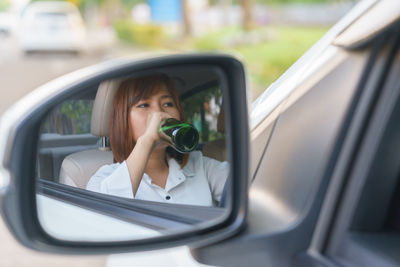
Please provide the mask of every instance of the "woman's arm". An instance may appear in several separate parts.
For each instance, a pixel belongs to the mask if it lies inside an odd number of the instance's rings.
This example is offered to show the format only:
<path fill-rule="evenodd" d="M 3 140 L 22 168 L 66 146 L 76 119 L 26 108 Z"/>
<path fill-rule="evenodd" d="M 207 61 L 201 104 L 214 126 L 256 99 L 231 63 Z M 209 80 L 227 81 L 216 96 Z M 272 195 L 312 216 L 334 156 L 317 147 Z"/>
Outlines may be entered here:
<path fill-rule="evenodd" d="M 141 181 L 151 153 L 154 148 L 159 140 L 158 129 L 162 120 L 172 117 L 166 113 L 162 112 L 154 112 L 149 115 L 147 122 L 145 133 L 139 137 L 136 143 L 134 148 L 129 156 L 126 161 L 126 162 L 130 176 L 132 187 L 133 196 L 135 196 Z"/>
<path fill-rule="evenodd" d="M 132 187 L 133 196 L 135 196 L 143 175 L 151 152 L 154 146 L 155 142 L 152 138 L 144 135 L 139 137 L 134 148 L 128 158 L 127 158 L 126 162 L 130 176 Z"/>

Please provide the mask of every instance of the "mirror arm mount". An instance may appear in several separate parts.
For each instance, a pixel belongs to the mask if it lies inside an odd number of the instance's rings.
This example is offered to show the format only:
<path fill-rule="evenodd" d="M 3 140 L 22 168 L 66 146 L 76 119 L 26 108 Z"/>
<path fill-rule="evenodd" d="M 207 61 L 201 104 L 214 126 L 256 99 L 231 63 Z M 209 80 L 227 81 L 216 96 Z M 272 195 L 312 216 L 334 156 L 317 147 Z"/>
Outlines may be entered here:
<path fill-rule="evenodd" d="M 101 139 L 101 146 L 99 148 L 100 151 L 109 151 L 111 150 L 109 140 L 110 139 L 106 136 L 102 136 Z"/>

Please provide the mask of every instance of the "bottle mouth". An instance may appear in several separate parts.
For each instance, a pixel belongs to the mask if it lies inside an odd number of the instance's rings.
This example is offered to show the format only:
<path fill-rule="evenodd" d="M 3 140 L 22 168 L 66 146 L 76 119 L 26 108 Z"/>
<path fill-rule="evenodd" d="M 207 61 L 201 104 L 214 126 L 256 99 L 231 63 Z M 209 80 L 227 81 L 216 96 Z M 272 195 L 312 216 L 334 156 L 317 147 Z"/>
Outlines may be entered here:
<path fill-rule="evenodd" d="M 189 123 L 180 121 L 173 118 L 169 118 L 162 122 L 159 128 L 159 133 L 163 133 L 160 136 L 166 141 L 177 151 L 181 153 L 187 153 L 192 151 L 196 149 L 199 141 L 199 134 L 197 130 L 194 126 Z"/>

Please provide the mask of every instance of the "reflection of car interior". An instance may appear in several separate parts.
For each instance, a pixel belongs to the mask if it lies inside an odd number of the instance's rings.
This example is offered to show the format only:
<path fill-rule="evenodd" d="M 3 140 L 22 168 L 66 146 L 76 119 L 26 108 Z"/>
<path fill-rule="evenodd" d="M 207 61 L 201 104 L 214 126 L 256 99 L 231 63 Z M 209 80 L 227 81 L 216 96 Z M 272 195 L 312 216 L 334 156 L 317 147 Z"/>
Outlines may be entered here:
<path fill-rule="evenodd" d="M 103 165 L 113 163 L 113 156 L 108 144 L 109 124 L 113 98 L 120 83 L 120 80 L 112 80 L 101 83 L 97 91 L 93 106 L 90 130 L 92 137 L 98 137 L 95 139 L 100 139 L 95 146 L 88 147 L 87 149 L 72 153 L 67 153 L 63 159 L 59 164 L 59 183 L 81 188 L 85 188 L 87 183 L 92 175 Z M 221 161 L 225 160 L 226 156 L 225 147 L 225 138 L 218 138 L 209 142 L 205 142 L 198 147 L 203 151 L 203 154 Z M 184 84 L 186 88 L 190 84 L 192 86 L 188 88 L 199 88 L 196 92 L 201 91 L 210 87 L 210 82 L 200 84 L 187 81 L 174 81 L 185 102 L 185 91 L 179 83 Z M 219 133 L 224 133 L 224 113 L 220 110 L 217 120 L 217 128 Z M 52 158 L 53 166 L 58 164 L 53 161 L 60 161 L 60 159 Z M 53 172 L 53 177 L 56 182 L 58 176 L 56 172 Z M 189 97 L 193 95 L 192 90 Z M 58 167 L 53 167 L 56 171 Z M 214 78 L 214 87 L 216 82 Z"/>

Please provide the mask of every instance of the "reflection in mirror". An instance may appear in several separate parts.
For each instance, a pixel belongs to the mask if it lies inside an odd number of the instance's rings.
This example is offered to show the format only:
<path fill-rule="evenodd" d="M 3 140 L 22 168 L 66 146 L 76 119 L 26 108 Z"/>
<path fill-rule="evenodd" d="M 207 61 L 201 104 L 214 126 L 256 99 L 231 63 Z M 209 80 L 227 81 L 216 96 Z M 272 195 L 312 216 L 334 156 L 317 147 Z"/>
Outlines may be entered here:
<path fill-rule="evenodd" d="M 161 69 L 103 81 L 92 88 L 87 88 L 68 98 L 63 99 L 49 109 L 41 124 L 37 160 L 37 203 L 39 220 L 44 230 L 57 239 L 75 241 L 120 241 L 141 239 L 199 229 L 222 221 L 230 213 L 229 178 L 230 166 L 228 162 L 226 140 L 229 140 L 229 132 L 225 130 L 225 117 L 223 103 L 223 77 L 214 66 L 186 66 L 177 68 Z"/>

